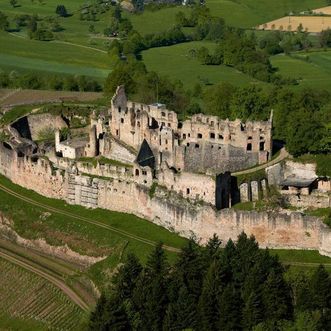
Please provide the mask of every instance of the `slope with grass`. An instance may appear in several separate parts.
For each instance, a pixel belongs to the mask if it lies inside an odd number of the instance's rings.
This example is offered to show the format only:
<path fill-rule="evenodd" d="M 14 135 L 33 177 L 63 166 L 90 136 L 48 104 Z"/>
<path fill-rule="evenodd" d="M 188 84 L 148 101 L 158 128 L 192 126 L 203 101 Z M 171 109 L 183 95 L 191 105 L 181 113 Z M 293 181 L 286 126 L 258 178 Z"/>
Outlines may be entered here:
<path fill-rule="evenodd" d="M 28 70 L 36 72 L 49 72 L 59 74 L 71 74 L 91 76 L 99 78 L 103 78 L 107 76 L 110 70 L 111 64 L 107 54 L 96 51 L 92 49 L 79 47 L 74 45 L 60 43 L 56 41 L 52 42 L 47 42 L 32 40 L 21 38 L 7 32 L 0 32 L 0 44 L 6 46 L 0 48 L 0 68 L 8 70 L 13 69 Z"/>
<path fill-rule="evenodd" d="M 312 87 L 311 88 L 325 89 L 331 91 L 331 51 L 321 51 L 319 52 L 293 53 L 291 56 L 282 54 L 272 57 L 271 62 L 274 67 L 278 68 L 280 74 L 286 77 L 298 79 L 300 84 L 296 88 Z"/>
<path fill-rule="evenodd" d="M 156 72 L 164 76 L 168 76 L 174 80 L 181 80 L 186 88 L 192 88 L 196 83 L 209 84 L 214 84 L 220 82 L 228 82 L 238 86 L 243 86 L 251 84 L 256 84 L 263 85 L 265 84 L 252 78 L 244 74 L 233 68 L 222 65 L 216 66 L 209 66 L 200 64 L 198 60 L 190 56 L 190 50 L 202 47 L 206 47 L 212 50 L 216 45 L 215 43 L 202 41 L 200 42 L 190 42 L 167 47 L 153 48 L 143 52 L 142 53 L 143 60 L 146 65 L 148 70 Z"/>

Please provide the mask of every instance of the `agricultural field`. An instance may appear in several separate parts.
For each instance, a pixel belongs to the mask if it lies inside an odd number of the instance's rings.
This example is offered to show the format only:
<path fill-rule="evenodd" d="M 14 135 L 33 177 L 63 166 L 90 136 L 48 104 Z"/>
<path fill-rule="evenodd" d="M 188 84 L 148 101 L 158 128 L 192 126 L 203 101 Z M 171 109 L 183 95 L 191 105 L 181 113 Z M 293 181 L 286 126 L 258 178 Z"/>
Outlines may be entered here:
<path fill-rule="evenodd" d="M 59 289 L 44 279 L 12 263 L 0 258 L 0 276 L 1 280 L 0 295 L 0 320 L 1 326 L 5 326 L 5 321 L 12 317 L 14 318 L 14 324 L 17 324 L 19 330 L 33 330 L 54 328 L 61 330 L 74 330 L 79 329 L 80 321 L 86 318 L 86 314 L 79 307 L 72 303 L 66 295 Z M 12 321 L 8 321 L 8 325 L 12 325 Z"/>
<path fill-rule="evenodd" d="M 95 102 L 103 97 L 103 93 L 93 92 L 87 92 L 65 91 L 58 91 L 36 90 L 12 90 L 0 89 L 0 107 L 34 104 L 57 102 L 65 101 L 88 102 Z M 0 122 L 4 121 L 1 118 Z"/>
<path fill-rule="evenodd" d="M 142 52 L 142 58 L 148 70 L 156 72 L 164 76 L 167 76 L 174 80 L 181 80 L 183 83 L 185 88 L 192 88 L 196 83 L 207 84 L 214 84 L 220 82 L 227 82 L 239 86 L 243 86 L 251 84 L 258 84 L 263 85 L 265 84 L 246 75 L 233 68 L 222 65 L 214 66 L 201 65 L 198 60 L 190 55 L 190 51 L 202 47 L 206 47 L 212 50 L 215 46 L 215 43 L 202 41 L 204 42 L 190 42 L 167 47 L 153 48 L 146 51 Z"/>
<path fill-rule="evenodd" d="M 278 68 L 280 74 L 284 76 L 299 79 L 299 84 L 296 88 L 302 88 L 307 87 L 325 89 L 331 91 L 331 51 L 318 51 L 314 52 L 295 53 L 291 56 L 282 54 L 271 57 L 271 62 L 274 67 Z"/>
<path fill-rule="evenodd" d="M 331 28 L 331 17 L 327 16 L 286 16 L 281 18 L 268 22 L 258 26 L 258 29 L 263 30 L 269 30 L 292 31 L 296 31 L 300 25 L 302 26 L 305 31 L 313 33 L 317 33 L 327 29 Z"/>
<path fill-rule="evenodd" d="M 69 74 L 84 75 L 99 78 L 104 78 L 110 73 L 111 64 L 107 53 L 102 51 L 65 43 L 59 41 L 47 42 L 43 41 L 29 40 L 7 32 L 0 32 L 0 44 L 7 46 L 0 49 L 0 68 L 7 70 L 31 70 L 35 72 L 45 72 L 59 74 Z"/>
<path fill-rule="evenodd" d="M 324 7 L 313 10 L 313 13 L 318 14 L 331 15 L 331 6 L 326 6 L 328 7 Z"/>
<path fill-rule="evenodd" d="M 265 0 L 238 0 L 234 1 L 228 0 L 207 0 L 206 3 L 213 15 L 223 17 L 228 24 L 233 26 L 247 28 L 251 28 L 264 23 L 284 16 L 291 12 L 297 13 L 308 9 L 312 9 L 325 6 L 325 0 L 279 0 L 275 1 Z"/>

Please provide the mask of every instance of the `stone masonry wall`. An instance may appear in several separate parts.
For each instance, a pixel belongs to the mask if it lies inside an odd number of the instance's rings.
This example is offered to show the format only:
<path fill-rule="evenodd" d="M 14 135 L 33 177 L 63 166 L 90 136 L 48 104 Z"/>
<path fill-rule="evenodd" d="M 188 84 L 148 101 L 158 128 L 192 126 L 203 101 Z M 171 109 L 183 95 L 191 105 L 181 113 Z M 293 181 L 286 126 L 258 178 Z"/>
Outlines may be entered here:
<path fill-rule="evenodd" d="M 326 255 L 331 256 L 331 231 L 319 218 L 306 216 L 299 213 L 285 214 L 261 212 L 239 211 L 228 209 L 217 211 L 210 206 L 202 205 L 193 205 L 176 194 L 170 194 L 162 189 L 157 190 L 154 197 L 150 199 L 147 188 L 131 183 L 127 185 L 123 182 L 99 182 L 99 207 L 128 213 L 132 213 L 150 220 L 157 224 L 177 232 L 182 235 L 188 237 L 194 234 L 204 243 L 215 233 L 221 238 L 224 244 L 230 238 L 235 239 L 242 231 L 255 236 L 261 247 L 293 249 L 306 249 L 317 250 Z M 127 202 L 130 195 L 130 203 Z"/>
<path fill-rule="evenodd" d="M 95 178 L 89 182 L 82 176 L 63 175 L 60 171 L 53 171 L 48 162 L 50 161 L 39 159 L 34 163 L 29 157 L 17 158 L 14 151 L 0 145 L 0 172 L 19 185 L 36 191 L 41 194 L 49 197 L 65 199 L 69 202 L 82 204 L 122 212 L 135 214 L 187 237 L 194 233 L 204 243 L 215 233 L 225 242 L 230 238 L 235 239 L 243 230 L 249 235 L 254 234 L 261 247 L 301 249 L 311 249 L 318 250 L 323 254 L 331 256 L 331 231 L 319 218 L 304 216 L 298 213 L 286 214 L 263 213 L 225 209 L 217 212 L 212 206 L 198 203 L 194 204 L 181 196 L 158 187 L 152 198 L 148 188 L 131 181 L 117 179 L 107 180 Z M 73 191 L 78 192 L 79 200 L 73 195 Z M 68 182 L 70 178 L 71 182 L 71 190 L 68 189 Z"/>
<path fill-rule="evenodd" d="M 49 161 L 45 159 L 29 157 L 28 156 L 18 157 L 16 151 L 8 149 L 0 143 L 0 173 L 8 178 L 14 183 L 29 189 L 37 191 L 38 193 L 50 198 L 65 199 L 67 195 L 67 185 L 66 174 L 62 171 L 53 169 Z"/>

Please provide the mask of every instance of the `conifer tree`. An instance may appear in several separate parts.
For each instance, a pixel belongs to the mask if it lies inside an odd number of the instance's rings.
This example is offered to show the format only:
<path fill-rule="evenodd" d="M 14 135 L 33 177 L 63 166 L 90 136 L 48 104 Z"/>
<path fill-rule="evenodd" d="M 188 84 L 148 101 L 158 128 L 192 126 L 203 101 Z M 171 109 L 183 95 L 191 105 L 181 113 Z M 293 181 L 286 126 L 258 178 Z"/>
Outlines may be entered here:
<path fill-rule="evenodd" d="M 322 309 L 331 308 L 331 280 L 329 275 L 322 264 L 316 270 L 313 275 L 311 279 L 311 298 L 312 304 L 314 309 Z"/>
<path fill-rule="evenodd" d="M 192 238 L 182 249 L 178 261 L 176 265 L 176 269 L 178 273 L 178 277 L 186 286 L 189 293 L 193 295 L 197 303 L 199 297 L 201 293 L 203 277 L 204 276 L 206 267 L 203 262 L 203 257 L 201 251 L 199 247 Z"/>
<path fill-rule="evenodd" d="M 272 269 L 266 281 L 263 286 L 263 301 L 265 309 L 266 319 L 275 321 L 283 319 L 291 318 L 292 314 L 292 309 L 290 293 L 290 289 L 283 278 L 283 276 L 281 273 L 277 273 Z"/>
<path fill-rule="evenodd" d="M 131 297 L 138 278 L 142 270 L 142 267 L 137 257 L 133 254 L 128 254 L 126 263 L 121 267 L 116 277 L 115 281 L 117 294 L 119 298 L 123 300 Z"/>
<path fill-rule="evenodd" d="M 200 297 L 199 306 L 199 314 L 200 318 L 201 330 L 216 330 L 219 319 L 219 298 L 221 294 L 221 283 L 219 275 L 219 270 L 220 266 L 218 261 L 213 261 L 209 268 L 203 283 L 202 293 Z"/>
<path fill-rule="evenodd" d="M 220 317 L 218 325 L 218 330 L 227 331 L 236 331 L 242 329 L 241 323 L 242 315 L 241 317 L 242 307 L 242 303 L 239 292 L 235 288 L 231 283 L 226 286 L 223 292 L 220 299 L 220 309 L 219 313 Z"/>
<path fill-rule="evenodd" d="M 145 309 L 144 313 L 147 323 L 149 330 L 157 331 L 162 330 L 163 321 L 165 313 L 167 302 L 168 269 L 168 266 L 164 250 L 162 248 L 162 242 L 155 247 L 155 248 L 149 257 L 146 268 L 146 278 L 147 282 L 146 291 L 146 298 Z"/>
<path fill-rule="evenodd" d="M 106 307 L 107 299 L 104 293 L 102 293 L 98 301 L 94 310 L 91 314 L 89 322 L 89 330 L 101 330 L 101 329 L 104 324 L 104 319 L 103 321 L 105 309 Z"/>

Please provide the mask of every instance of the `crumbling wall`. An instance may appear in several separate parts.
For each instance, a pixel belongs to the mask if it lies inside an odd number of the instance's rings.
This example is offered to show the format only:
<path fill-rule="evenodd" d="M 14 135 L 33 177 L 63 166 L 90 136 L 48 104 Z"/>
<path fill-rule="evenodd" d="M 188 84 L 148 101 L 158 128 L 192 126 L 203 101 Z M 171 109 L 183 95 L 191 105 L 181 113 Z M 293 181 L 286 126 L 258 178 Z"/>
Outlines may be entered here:
<path fill-rule="evenodd" d="M 216 211 L 213 207 L 206 205 L 195 205 L 177 195 L 159 187 L 151 198 L 148 188 L 132 183 L 126 184 L 125 182 L 113 181 L 99 183 L 99 207 L 137 215 L 148 219 L 159 225 L 163 226 L 184 236 L 189 237 L 194 233 L 204 243 L 215 233 L 221 238 L 224 244 L 228 239 L 235 239 L 242 231 L 255 236 L 261 247 L 292 249 L 306 249 L 317 250 L 326 255 L 331 256 L 331 231 L 319 218 L 307 216 L 297 213 L 285 214 L 265 212 L 245 211 L 238 211 L 231 209 Z"/>
<path fill-rule="evenodd" d="M 184 155 L 184 162 L 186 171 L 196 172 L 200 173 L 207 172 L 214 174 L 227 171 L 233 172 L 244 168 L 248 168 L 255 165 L 258 161 L 258 154 L 253 152 L 247 153 L 244 149 L 235 147 L 228 145 L 213 144 L 208 142 L 203 142 L 199 143 L 188 143 L 185 148 Z"/>
<path fill-rule="evenodd" d="M 28 157 L 17 158 L 16 152 L 0 145 L 0 172 L 16 183 L 46 196 L 56 198 L 66 199 L 72 203 L 76 203 L 90 207 L 96 207 L 133 214 L 140 216 L 187 237 L 194 234 L 204 243 L 215 233 L 221 238 L 224 244 L 229 238 L 235 239 L 242 231 L 255 236 L 261 247 L 299 249 L 311 249 L 318 250 L 323 254 L 331 256 L 331 231 L 321 220 L 315 217 L 304 216 L 299 213 L 286 214 L 248 211 L 238 211 L 230 209 L 225 209 L 218 211 L 210 205 L 199 203 L 195 204 L 178 194 L 158 186 L 154 192 L 146 186 L 137 184 L 133 181 L 118 179 L 106 180 L 99 178 L 92 178 L 70 174 L 63 175 L 60 170 L 52 169 L 48 160 L 34 160 Z"/>
<path fill-rule="evenodd" d="M 0 144 L 0 173 L 6 176 L 14 183 L 29 189 L 37 191 L 38 193 L 48 197 L 60 199 L 65 199 L 67 194 L 66 181 L 66 174 L 62 171 L 53 168 L 52 164 L 48 160 L 40 158 L 25 156 L 19 157 L 16 151 L 7 148 L 2 144 Z"/>

